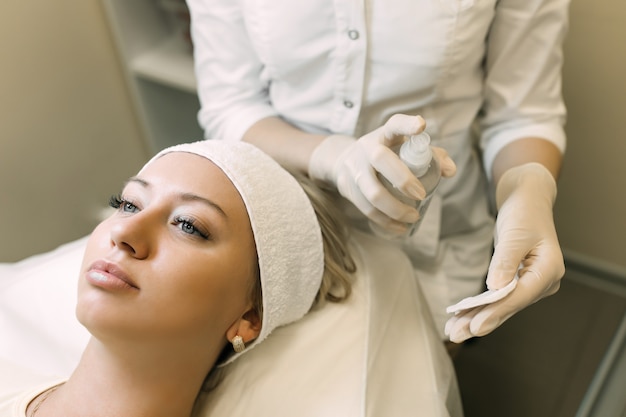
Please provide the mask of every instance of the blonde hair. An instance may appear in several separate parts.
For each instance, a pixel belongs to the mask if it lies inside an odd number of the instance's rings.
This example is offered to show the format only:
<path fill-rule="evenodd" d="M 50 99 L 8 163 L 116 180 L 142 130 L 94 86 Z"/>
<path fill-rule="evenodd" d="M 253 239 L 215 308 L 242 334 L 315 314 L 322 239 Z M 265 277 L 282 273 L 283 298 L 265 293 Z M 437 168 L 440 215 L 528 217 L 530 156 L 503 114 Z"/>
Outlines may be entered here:
<path fill-rule="evenodd" d="M 326 301 L 339 302 L 350 296 L 353 276 L 356 271 L 356 265 L 350 252 L 348 244 L 349 232 L 346 219 L 336 205 L 336 198 L 330 190 L 302 175 L 295 175 L 311 202 L 318 219 L 322 234 L 324 249 L 324 273 L 322 281 L 314 306 L 323 305 Z"/>

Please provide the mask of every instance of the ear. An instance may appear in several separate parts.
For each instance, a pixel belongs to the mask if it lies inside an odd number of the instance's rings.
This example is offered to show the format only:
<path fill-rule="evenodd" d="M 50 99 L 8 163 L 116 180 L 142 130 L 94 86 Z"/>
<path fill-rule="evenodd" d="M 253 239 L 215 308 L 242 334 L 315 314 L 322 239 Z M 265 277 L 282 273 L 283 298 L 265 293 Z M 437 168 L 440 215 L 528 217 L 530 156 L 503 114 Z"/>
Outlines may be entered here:
<path fill-rule="evenodd" d="M 259 336 L 262 325 L 261 319 L 255 309 L 250 309 L 248 310 L 237 320 L 229 328 L 226 333 L 226 337 L 229 342 L 231 342 L 235 336 L 240 335 L 243 339 L 244 343 L 248 344 Z"/>

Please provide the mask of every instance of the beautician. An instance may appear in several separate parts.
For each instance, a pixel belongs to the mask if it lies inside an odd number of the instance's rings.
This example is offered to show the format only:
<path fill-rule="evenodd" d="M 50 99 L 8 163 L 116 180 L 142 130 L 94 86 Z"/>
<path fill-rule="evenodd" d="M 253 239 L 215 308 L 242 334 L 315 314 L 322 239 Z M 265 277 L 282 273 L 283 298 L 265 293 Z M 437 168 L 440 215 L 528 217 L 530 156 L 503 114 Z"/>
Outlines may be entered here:
<path fill-rule="evenodd" d="M 414 264 L 415 274 L 424 289 L 438 329 L 455 343 L 491 332 L 516 312 L 557 291 L 565 268 L 554 225 L 552 208 L 556 194 L 556 183 L 566 142 L 563 127 L 566 113 L 561 94 L 562 43 L 567 30 L 568 0 L 471 0 L 273 1 L 233 2 L 229 0 L 188 0 L 191 16 L 196 71 L 201 108 L 198 119 L 207 137 L 240 139 L 257 145 L 284 166 L 297 169 L 336 188 L 342 197 L 337 201 L 352 208 L 354 226 L 367 228 L 368 219 L 399 233 L 418 218 L 415 209 L 396 201 L 376 179 L 376 170 L 413 199 L 423 199 L 424 189 L 389 148 L 406 136 L 426 130 L 430 135 L 445 175 L 417 232 L 401 245 Z M 487 306 L 467 309 L 450 318 L 445 312 L 446 306 L 485 289 L 500 289 L 515 279 L 520 275 L 515 290 L 504 299 Z"/>

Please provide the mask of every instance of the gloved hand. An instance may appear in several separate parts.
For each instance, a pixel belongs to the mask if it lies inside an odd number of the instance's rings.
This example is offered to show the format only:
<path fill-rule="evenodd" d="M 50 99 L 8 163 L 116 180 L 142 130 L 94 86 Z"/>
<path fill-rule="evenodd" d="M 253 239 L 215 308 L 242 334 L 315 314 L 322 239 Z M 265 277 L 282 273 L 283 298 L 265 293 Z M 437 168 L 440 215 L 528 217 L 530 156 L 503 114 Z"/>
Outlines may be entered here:
<path fill-rule="evenodd" d="M 349 200 L 371 220 L 388 230 L 397 233 L 404 233 L 409 225 L 419 220 L 419 214 L 416 208 L 405 204 L 396 199 L 381 183 L 377 177 L 377 172 L 389 180 L 394 186 L 411 199 L 420 200 L 425 197 L 425 189 L 419 181 L 391 148 L 400 145 L 407 139 L 407 135 L 417 134 L 424 130 L 425 124 L 423 117 L 395 114 L 383 126 L 357 139 L 342 135 L 332 135 L 325 139 L 312 153 L 309 164 L 309 176 L 313 179 L 321 180 L 334 186 L 340 194 Z M 450 176 L 455 173 L 456 167 L 445 150 L 433 147 L 442 169 L 442 175 Z"/>
<path fill-rule="evenodd" d="M 448 320 L 444 329 L 451 341 L 459 343 L 475 336 L 482 336 L 491 332 L 516 313 L 537 301 L 558 291 L 561 279 L 565 272 L 564 261 L 555 230 L 552 208 L 556 195 L 556 184 L 552 175 L 543 165 L 536 163 L 529 163 L 507 170 L 500 179 L 496 191 L 496 201 L 498 209 L 495 236 L 495 250 L 489 268 L 487 279 L 487 289 L 498 289 L 506 286 L 519 272 L 519 280 L 516 287 L 508 296 L 494 303 L 462 311 Z"/>

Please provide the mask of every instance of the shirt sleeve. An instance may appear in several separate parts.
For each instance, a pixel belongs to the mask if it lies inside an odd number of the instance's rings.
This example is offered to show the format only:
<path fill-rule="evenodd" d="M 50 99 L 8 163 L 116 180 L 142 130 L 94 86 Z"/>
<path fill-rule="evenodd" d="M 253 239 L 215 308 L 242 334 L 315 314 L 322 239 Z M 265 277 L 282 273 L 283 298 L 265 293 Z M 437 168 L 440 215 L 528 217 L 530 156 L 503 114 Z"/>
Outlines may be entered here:
<path fill-rule="evenodd" d="M 480 119 L 482 135 L 480 143 L 483 153 L 483 160 L 487 175 L 491 178 L 491 169 L 497 153 L 510 142 L 526 137 L 538 137 L 551 141 L 564 153 L 566 142 L 564 128 L 566 111 L 561 92 L 561 74 L 563 59 L 562 44 L 567 31 L 569 0 L 502 0 L 497 3 L 495 16 L 487 40 L 487 52 L 485 62 L 485 73 L 484 104 Z"/>
<path fill-rule="evenodd" d="M 270 103 L 267 92 L 268 85 L 262 78 L 263 66 L 254 51 L 248 37 L 240 7 L 240 2 L 236 0 L 187 0 L 191 16 L 191 32 L 194 48 L 194 63 L 201 108 L 198 115 L 198 121 L 204 132 L 205 138 L 240 140 L 249 127 L 259 120 L 277 114 Z"/>

